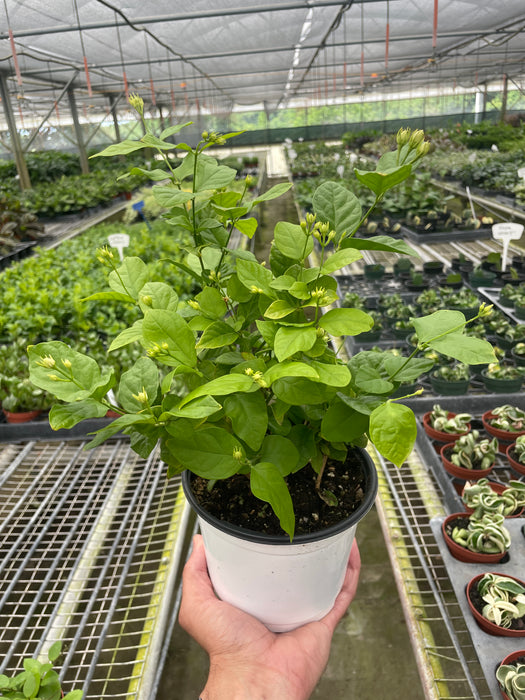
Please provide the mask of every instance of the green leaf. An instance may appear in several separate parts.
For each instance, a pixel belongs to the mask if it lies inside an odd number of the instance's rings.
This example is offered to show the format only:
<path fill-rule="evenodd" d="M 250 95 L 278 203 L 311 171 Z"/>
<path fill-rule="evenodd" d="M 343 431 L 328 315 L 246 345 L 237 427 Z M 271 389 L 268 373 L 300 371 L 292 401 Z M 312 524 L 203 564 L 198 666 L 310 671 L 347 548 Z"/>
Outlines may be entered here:
<path fill-rule="evenodd" d="M 31 673 L 29 673 L 23 687 L 23 693 L 26 698 L 30 698 L 35 697 L 38 690 L 40 684 L 38 678 Z"/>
<path fill-rule="evenodd" d="M 151 309 L 145 315 L 143 322 L 143 337 L 149 343 L 162 349 L 162 354 L 157 355 L 158 359 L 167 365 L 174 366 L 180 363 L 192 367 L 196 366 L 197 359 L 194 335 L 183 318 L 178 314 L 162 309 Z"/>
<path fill-rule="evenodd" d="M 240 461 L 234 457 L 234 452 L 242 449 L 237 438 L 224 429 L 213 426 L 208 426 L 198 430 L 189 430 L 184 421 L 178 421 L 168 426 L 168 432 L 173 436 L 166 441 L 168 447 L 177 457 L 183 465 L 194 473 L 206 479 L 222 479 L 230 477 L 240 469 Z"/>
<path fill-rule="evenodd" d="M 372 411 L 370 418 L 370 438 L 381 454 L 387 459 L 393 462 L 399 468 L 411 453 L 417 434 L 417 426 L 414 414 L 411 409 L 404 405 L 393 402 L 388 402 Z"/>
<path fill-rule="evenodd" d="M 371 190 L 378 196 L 383 194 L 390 189 L 403 181 L 409 177 L 412 171 L 412 164 L 406 164 L 395 168 L 386 172 L 362 171 L 358 169 L 354 169 L 357 179 L 363 184 Z"/>
<path fill-rule="evenodd" d="M 286 300 L 279 299 L 271 303 L 265 310 L 264 315 L 266 318 L 275 319 L 279 319 L 283 318 L 296 311 L 298 307 L 290 305 Z"/>
<path fill-rule="evenodd" d="M 196 197 L 194 193 L 178 189 L 175 185 L 160 186 L 156 185 L 151 188 L 157 202 L 163 207 L 169 208 L 184 204 Z"/>
<path fill-rule="evenodd" d="M 245 235 L 251 239 L 255 233 L 257 229 L 258 223 L 257 219 L 253 217 L 238 219 L 235 223 L 235 228 Z"/>
<path fill-rule="evenodd" d="M 114 292 L 110 292 L 98 292 L 83 298 L 82 301 L 115 301 L 135 303 L 135 299 L 128 294 L 124 293 Z"/>
<path fill-rule="evenodd" d="M 174 144 L 166 142 L 150 133 L 146 133 L 142 138 L 141 136 L 141 141 L 149 147 L 154 148 L 161 150 L 172 150 L 176 147 Z"/>
<path fill-rule="evenodd" d="M 161 181 L 166 180 L 169 176 L 168 171 L 157 169 L 150 170 L 138 167 L 133 167 L 130 171 L 131 174 L 142 174 L 146 176 L 153 181 Z"/>
<path fill-rule="evenodd" d="M 433 349 L 443 354 L 453 358 L 465 364 L 475 365 L 476 364 L 489 364 L 497 361 L 493 348 L 488 341 L 478 338 L 473 337 L 460 333 L 452 333 L 444 337 L 430 342 L 429 346 Z"/>
<path fill-rule="evenodd" d="M 336 231 L 338 238 L 342 237 L 345 233 L 349 233 L 355 229 L 362 217 L 362 211 L 360 202 L 354 194 L 338 183 L 332 182 L 325 182 L 318 187 L 315 191 L 312 200 L 313 209 L 318 219 L 329 223 L 331 228 Z"/>
<path fill-rule="evenodd" d="M 194 123 L 190 121 L 182 124 L 170 126 L 163 130 L 160 135 L 160 139 L 163 140 L 177 133 L 182 129 Z"/>
<path fill-rule="evenodd" d="M 273 279 L 272 272 L 265 267 L 258 263 L 250 260 L 238 259 L 236 265 L 237 275 L 239 279 L 246 288 L 250 290 L 254 287 L 258 289 L 262 289 L 263 293 L 271 298 L 275 298 L 275 294 L 270 285 Z"/>
<path fill-rule="evenodd" d="M 79 689 L 77 689 L 70 692 L 65 695 L 64 700 L 82 700 L 83 696 L 83 691 Z"/>
<path fill-rule="evenodd" d="M 49 422 L 52 430 L 69 429 L 73 427 L 83 420 L 93 418 L 102 418 L 107 414 L 108 407 L 92 398 L 81 400 L 66 404 L 55 404 L 51 407 L 49 415 Z"/>
<path fill-rule="evenodd" d="M 395 356 L 390 353 L 384 353 L 384 358 L 383 365 L 390 377 L 395 374 L 394 380 L 405 383 L 415 381 L 423 374 L 431 369 L 434 364 L 434 360 L 423 358 L 413 358 L 403 367 L 408 358 L 400 356 Z M 401 366 L 404 368 L 400 370 Z"/>
<path fill-rule="evenodd" d="M 321 268 L 321 274 L 330 274 L 362 258 L 362 254 L 355 249 L 347 248 L 338 251 L 331 255 L 323 264 Z"/>
<path fill-rule="evenodd" d="M 140 402 L 135 397 L 145 391 L 148 396 L 149 404 L 154 405 L 159 387 L 159 371 L 154 361 L 147 357 L 140 357 L 131 368 L 124 372 L 121 377 L 118 389 L 118 398 L 120 403 L 125 411 L 131 413 L 135 413 L 143 409 L 144 405 Z"/>
<path fill-rule="evenodd" d="M 314 367 L 306 363 L 290 361 L 283 361 L 272 366 L 263 374 L 263 378 L 267 385 L 270 386 L 278 379 L 284 377 L 298 376 L 307 377 L 314 379 L 318 379 L 319 375 Z"/>
<path fill-rule="evenodd" d="M 203 314 L 215 319 L 222 319 L 226 313 L 227 307 L 222 295 L 217 288 L 206 287 L 195 297 Z"/>
<path fill-rule="evenodd" d="M 236 170 L 224 165 L 218 165 L 215 159 L 204 159 L 201 155 L 198 159 L 196 172 L 195 191 L 200 192 L 207 190 L 219 189 L 227 186 L 236 178 Z"/>
<path fill-rule="evenodd" d="M 354 248 L 360 250 L 377 250 L 389 252 L 395 252 L 404 255 L 409 255 L 419 257 L 418 253 L 405 242 L 405 241 L 382 235 L 368 238 L 348 238 L 342 241 L 341 246 L 342 249 Z"/>
<path fill-rule="evenodd" d="M 257 386 L 251 378 L 243 374 L 228 374 L 217 378 L 206 383 L 198 387 L 185 396 L 178 407 L 181 407 L 198 397 L 208 395 L 215 396 L 228 395 L 237 392 L 246 392 L 253 391 Z"/>
<path fill-rule="evenodd" d="M 135 424 L 144 423 L 152 423 L 153 419 L 150 417 L 143 414 L 125 414 L 114 420 L 107 426 L 93 433 L 97 436 L 91 440 L 86 446 L 86 449 L 91 449 L 100 445 L 108 439 L 119 432 L 126 432 L 126 429 Z"/>
<path fill-rule="evenodd" d="M 93 158 L 101 156 L 106 157 L 118 155 L 125 155 L 147 147 L 148 146 L 140 141 L 134 141 L 126 139 L 118 144 L 113 144 L 107 147 L 100 152 L 89 157 Z"/>
<path fill-rule="evenodd" d="M 85 399 L 93 395 L 101 387 L 105 387 L 107 391 L 115 383 L 113 369 L 106 368 L 102 372 L 95 360 L 87 355 L 75 351 L 65 344 L 59 341 L 49 341 L 28 348 L 31 381 L 38 387 L 47 391 L 64 401 L 75 401 Z M 53 360 L 55 365 L 49 366 Z"/>
<path fill-rule="evenodd" d="M 336 390 L 303 377 L 284 377 L 277 380 L 273 383 L 273 390 L 276 397 L 291 405 L 312 405 L 324 403 L 332 398 Z"/>
<path fill-rule="evenodd" d="M 234 432 L 240 438 L 253 450 L 258 450 L 266 433 L 268 425 L 268 417 L 266 403 L 262 392 L 256 390 L 256 392 L 241 394 L 234 394 L 226 397 L 224 401 L 224 410 L 227 416 L 231 419 Z"/>
<path fill-rule="evenodd" d="M 218 348 L 234 343 L 238 336 L 238 334 L 228 323 L 221 321 L 216 321 L 208 325 L 202 334 L 197 345 L 197 349 L 210 348 Z"/>
<path fill-rule="evenodd" d="M 143 320 L 139 318 L 131 327 L 127 328 L 114 338 L 109 347 L 109 352 L 125 346 L 132 342 L 139 341 L 142 339 L 142 328 Z"/>
<path fill-rule="evenodd" d="M 280 362 L 294 355 L 295 353 L 309 350 L 314 344 L 317 338 L 317 334 L 315 329 L 311 327 L 302 328 L 293 326 L 289 327 L 281 327 L 277 330 L 274 341 L 274 350 L 277 358 Z"/>
<path fill-rule="evenodd" d="M 321 433 L 322 437 L 331 442 L 335 442 L 352 443 L 368 431 L 369 421 L 368 416 L 355 410 L 337 398 L 328 408 L 322 419 L 321 426 Z"/>
<path fill-rule="evenodd" d="M 330 310 L 319 318 L 319 326 L 323 328 L 329 333 L 335 336 L 349 335 L 353 336 L 371 329 L 373 325 L 373 320 L 371 316 L 360 309 L 344 308 L 339 308 Z"/>
<path fill-rule="evenodd" d="M 126 257 L 119 268 L 111 272 L 108 278 L 109 286 L 116 292 L 128 295 L 134 300 L 138 300 L 139 293 L 148 280 L 149 273 L 146 265 L 139 257 Z"/>
<path fill-rule="evenodd" d="M 62 647 L 62 642 L 59 640 L 52 644 L 48 651 L 48 657 L 49 661 L 53 663 L 57 660 L 61 653 Z"/>
<path fill-rule="evenodd" d="M 299 453 L 293 442 L 286 437 L 279 435 L 267 435 L 264 439 L 259 459 L 263 462 L 270 462 L 276 466 L 283 478 L 295 470 L 299 457 Z"/>
<path fill-rule="evenodd" d="M 148 282 L 140 289 L 139 296 L 139 304 L 143 313 L 152 308 L 159 308 L 169 310 L 176 311 L 178 307 L 179 299 L 178 295 L 171 286 L 162 282 Z"/>
<path fill-rule="evenodd" d="M 202 419 L 214 414 L 221 410 L 221 406 L 212 396 L 204 396 L 193 401 L 189 404 L 182 407 L 177 405 L 168 408 L 163 406 L 165 412 L 159 417 L 159 421 L 166 420 L 167 415 L 181 418 L 196 419 Z M 165 402 L 170 397 L 166 397 Z"/>
<path fill-rule="evenodd" d="M 329 386 L 340 387 L 344 387 L 350 382 L 351 376 L 350 372 L 347 366 L 343 364 L 330 364 L 312 360 L 310 363 L 311 367 L 318 373 L 319 381 Z"/>
<path fill-rule="evenodd" d="M 273 186 L 269 190 L 264 193 L 259 195 L 250 203 L 252 207 L 264 201 L 268 201 L 277 198 L 281 196 L 285 193 L 292 187 L 292 183 L 287 182 L 283 182 Z"/>
<path fill-rule="evenodd" d="M 412 319 L 413 324 L 420 342 L 427 343 L 438 336 L 455 331 L 461 331 L 466 322 L 465 317 L 461 312 L 453 310 L 438 310 L 432 314 Z"/>
<path fill-rule="evenodd" d="M 301 226 L 287 222 L 280 221 L 276 225 L 274 231 L 274 241 L 277 248 L 287 257 L 293 260 L 304 260 L 313 251 L 313 238 L 310 234 L 306 234 Z"/>
<path fill-rule="evenodd" d="M 295 529 L 295 519 L 291 497 L 284 479 L 275 465 L 270 463 L 262 462 L 251 467 L 250 476 L 250 484 L 252 493 L 261 500 L 269 503 L 280 522 L 281 528 L 290 536 L 290 540 L 292 541 Z"/>

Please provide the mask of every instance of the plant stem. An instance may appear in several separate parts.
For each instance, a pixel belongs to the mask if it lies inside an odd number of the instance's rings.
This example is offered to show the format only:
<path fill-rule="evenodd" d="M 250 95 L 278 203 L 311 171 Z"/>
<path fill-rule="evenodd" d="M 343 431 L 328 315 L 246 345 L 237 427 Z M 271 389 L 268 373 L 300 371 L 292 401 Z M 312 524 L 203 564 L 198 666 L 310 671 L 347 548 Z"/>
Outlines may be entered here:
<path fill-rule="evenodd" d="M 328 458 L 328 455 L 324 455 L 322 464 L 316 479 L 315 485 L 316 491 L 320 491 L 322 479 L 327 462 Z"/>

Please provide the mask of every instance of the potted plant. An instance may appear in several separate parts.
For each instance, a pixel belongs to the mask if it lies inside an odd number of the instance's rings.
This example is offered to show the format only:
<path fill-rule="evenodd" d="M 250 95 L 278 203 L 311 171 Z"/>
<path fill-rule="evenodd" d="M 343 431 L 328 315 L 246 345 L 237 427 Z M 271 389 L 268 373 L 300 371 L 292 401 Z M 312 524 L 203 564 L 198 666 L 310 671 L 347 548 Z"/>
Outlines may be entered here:
<path fill-rule="evenodd" d="M 440 452 L 444 468 L 451 475 L 464 480 L 475 480 L 487 476 L 493 469 L 498 449 L 497 439 L 480 438 L 480 433 L 476 429 L 460 437 L 453 443 L 446 444 L 442 447 Z"/>
<path fill-rule="evenodd" d="M 496 273 L 478 266 L 473 269 L 468 275 L 468 281 L 472 287 L 489 287 L 497 282 L 497 277 Z"/>
<path fill-rule="evenodd" d="M 38 659 L 30 658 L 24 659 L 23 664 L 24 670 L 11 677 L 0 673 L 0 698 L 7 700 L 31 700 L 39 698 L 43 700 L 82 700 L 83 690 L 73 690 L 64 696 L 58 674 L 53 668 L 54 663 L 61 654 L 61 642 L 56 642 L 48 649 L 48 662 L 42 663 Z"/>
<path fill-rule="evenodd" d="M 482 416 L 482 423 L 485 430 L 503 442 L 509 443 L 514 442 L 519 435 L 525 434 L 525 411 L 516 406 L 508 404 L 504 404 L 485 412 Z"/>
<path fill-rule="evenodd" d="M 471 612 L 479 626 L 487 633 L 498 636 L 515 637 L 525 637 L 525 583 L 521 580 L 512 576 L 493 573 L 476 574 L 468 583 L 466 589 L 467 601 Z"/>
<path fill-rule="evenodd" d="M 452 365 L 444 365 L 435 369 L 430 375 L 430 381 L 432 388 L 437 394 L 446 395 L 462 395 L 467 393 L 470 380 L 470 375 L 468 366 L 463 363 L 456 363 Z"/>
<path fill-rule="evenodd" d="M 0 380 L 0 397 L 3 412 L 8 423 L 21 423 L 33 420 L 39 416 L 42 411 L 48 408 L 51 402 L 46 392 L 38 388 L 31 382 L 29 378 L 7 377 L 3 376 Z"/>
<path fill-rule="evenodd" d="M 170 475 L 183 472 L 184 491 L 200 517 L 212 581 L 219 596 L 255 614 L 273 629 L 284 630 L 320 617 L 331 607 L 343 579 L 345 561 L 357 522 L 372 505 L 378 480 L 364 447 L 369 439 L 386 458 L 400 465 L 411 451 L 418 430 L 412 409 L 389 398 L 401 383 L 413 381 L 433 363 L 416 357 L 423 347 L 437 347 L 460 360 L 493 361 L 491 344 L 465 336 L 465 318 L 457 312 L 444 312 L 413 320 L 420 344 L 409 357 L 363 351 L 344 362 L 331 342 L 331 337 L 354 336 L 372 328 L 372 318 L 360 308 L 329 308 L 338 302 L 337 285 L 332 273 L 361 258 L 361 249 L 369 247 L 387 252 L 411 252 L 404 242 L 387 238 L 361 239 L 354 236 L 365 217 L 355 195 L 338 183 L 324 182 L 313 195 L 313 210 L 301 224 L 277 222 L 269 267 L 259 263 L 250 252 L 227 248 L 234 228 L 251 238 L 258 222 L 250 215 L 256 204 L 280 195 L 289 187 L 283 183 L 249 201 L 228 188 L 236 173 L 205 153 L 210 146 L 224 143 L 225 138 L 205 132 L 195 148 L 179 144 L 188 153 L 180 166 L 172 170 L 170 183 L 152 188 L 167 208 L 174 230 L 190 231 L 194 240 L 183 262 L 174 263 L 193 276 L 201 291 L 183 303 L 168 285 L 148 282 L 148 268 L 136 257 L 120 263 L 105 249 L 98 256 L 110 266 L 109 289 L 91 298 L 136 303 L 144 316 L 110 343 L 110 351 L 131 342 L 140 342 L 146 352 L 116 383 L 112 372 L 57 340 L 29 348 L 32 381 L 66 403 L 53 406 L 49 417 L 52 428 L 69 428 L 85 418 L 104 416 L 109 407 L 122 415 L 96 434 L 92 447 L 120 432 L 129 435 L 132 448 L 145 457 L 158 447 Z M 356 176 L 380 201 L 388 188 L 408 177 L 414 164 L 428 149 L 420 132 L 399 131 L 396 151 L 383 155 L 374 171 L 356 171 Z M 108 147 L 103 156 L 151 146 L 164 155 L 176 146 L 165 140 L 182 128 L 173 126 L 156 138 L 144 121 L 147 133 L 142 139 Z M 319 265 L 309 268 L 307 261 L 316 241 L 319 248 Z M 209 550 L 218 538 L 225 558 Z M 142 116 L 142 99 L 133 96 L 132 102 Z M 289 571 L 286 552 L 298 564 Z M 107 400 L 108 389 L 113 389 L 118 402 Z M 303 511 L 299 505 L 300 493 L 307 495 Z M 293 585 L 286 584 L 286 570 L 293 579 Z M 305 598 L 313 605 L 303 609 Z"/>
<path fill-rule="evenodd" d="M 406 257 L 400 257 L 394 262 L 393 269 L 394 276 L 399 277 L 404 275 L 409 276 L 411 271 L 414 267 L 414 263 L 410 259 Z"/>
<path fill-rule="evenodd" d="M 525 484 L 517 481 L 511 481 L 508 486 L 497 482 L 490 482 L 486 477 L 474 482 L 467 482 L 464 487 L 461 496 L 466 512 L 473 513 L 479 518 L 484 512 L 501 514 L 505 517 L 519 517 L 523 511 L 525 504 Z"/>
<path fill-rule="evenodd" d="M 385 268 L 383 264 L 377 263 L 364 264 L 364 275 L 366 279 L 374 281 L 382 279 L 385 273 Z"/>
<path fill-rule="evenodd" d="M 492 363 L 486 369 L 481 370 L 481 376 L 486 390 L 490 392 L 501 393 L 510 393 L 519 392 L 522 386 L 525 368 L 509 364 Z"/>
<path fill-rule="evenodd" d="M 521 435 L 517 437 L 515 442 L 507 446 L 506 453 L 508 459 L 513 469 L 519 473 L 525 475 L 525 435 Z"/>
<path fill-rule="evenodd" d="M 511 349 L 511 356 L 517 366 L 521 367 L 525 367 L 525 342 L 517 342 Z"/>
<path fill-rule="evenodd" d="M 470 421 L 472 417 L 469 413 L 456 414 L 441 408 L 440 404 L 434 404 L 432 410 L 423 414 L 423 426 L 426 433 L 430 438 L 439 442 L 449 443 L 458 439 L 462 435 L 467 434 L 470 430 Z"/>
<path fill-rule="evenodd" d="M 496 671 L 496 677 L 499 683 L 502 694 L 505 700 L 525 700 L 525 648 L 511 653 L 504 658 Z"/>
<path fill-rule="evenodd" d="M 480 518 L 468 513 L 455 513 L 446 517 L 442 524 L 442 533 L 447 547 L 454 558 L 465 563 L 500 563 L 507 555 L 507 551 L 512 543 L 509 531 L 504 525 L 504 517 L 499 514 L 484 513 Z"/>

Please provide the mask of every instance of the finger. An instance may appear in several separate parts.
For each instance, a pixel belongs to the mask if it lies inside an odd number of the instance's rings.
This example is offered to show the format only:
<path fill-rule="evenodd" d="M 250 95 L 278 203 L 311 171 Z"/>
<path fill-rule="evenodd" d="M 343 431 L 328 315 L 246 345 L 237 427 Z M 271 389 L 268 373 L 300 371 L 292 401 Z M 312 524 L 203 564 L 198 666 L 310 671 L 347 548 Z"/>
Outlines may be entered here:
<path fill-rule="evenodd" d="M 336 599 L 332 610 L 323 618 L 323 622 L 329 626 L 333 631 L 348 608 L 355 595 L 358 586 L 361 561 L 357 541 L 354 539 L 342 587 Z"/>
<path fill-rule="evenodd" d="M 203 540 L 201 535 L 195 535 L 193 539 L 193 548 L 191 554 L 184 567 L 182 577 L 182 597 L 179 615 L 179 622 L 186 630 L 189 620 L 193 615 L 192 611 L 199 610 L 208 601 L 212 599 L 216 599 L 210 579 L 208 574 Z"/>

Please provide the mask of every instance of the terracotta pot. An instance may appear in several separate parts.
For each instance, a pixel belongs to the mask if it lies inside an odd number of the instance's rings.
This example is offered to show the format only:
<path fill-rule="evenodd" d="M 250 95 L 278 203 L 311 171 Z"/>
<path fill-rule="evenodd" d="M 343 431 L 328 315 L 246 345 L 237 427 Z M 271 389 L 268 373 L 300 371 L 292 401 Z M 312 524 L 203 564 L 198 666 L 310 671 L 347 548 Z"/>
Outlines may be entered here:
<path fill-rule="evenodd" d="M 525 430 L 515 431 L 508 431 L 499 429 L 492 426 L 489 422 L 490 418 L 495 418 L 494 414 L 489 410 L 482 415 L 482 421 L 485 431 L 499 440 L 509 443 L 514 442 L 519 435 L 525 434 Z"/>
<path fill-rule="evenodd" d="M 8 423 L 15 424 L 29 422 L 35 419 L 40 415 L 41 411 L 39 410 L 28 411 L 20 412 L 11 412 L 4 410 L 4 414 Z"/>
<path fill-rule="evenodd" d="M 455 477 L 467 481 L 476 481 L 482 477 L 486 477 L 490 474 L 494 467 L 494 462 L 489 468 L 483 469 L 470 469 L 453 464 L 445 454 L 452 448 L 453 448 L 455 443 L 447 443 L 441 448 L 440 453 L 442 461 L 445 471 Z"/>
<path fill-rule="evenodd" d="M 514 664 L 517 660 L 521 658 L 525 659 L 525 649 L 515 651 L 507 655 L 501 662 L 498 666 L 510 665 Z M 510 700 L 509 696 L 506 693 L 500 686 L 502 697 L 506 700 Z"/>
<path fill-rule="evenodd" d="M 505 451 L 507 457 L 512 468 L 516 471 L 522 475 L 525 475 L 525 465 L 516 460 L 512 455 L 513 450 L 515 446 L 515 443 L 511 443 L 513 444 L 508 445 Z"/>
<path fill-rule="evenodd" d="M 489 634 L 496 636 L 513 637 L 525 637 L 525 630 L 515 630 L 503 628 L 488 620 L 475 608 L 470 598 L 470 593 L 484 575 L 484 573 L 475 576 L 467 583 L 466 592 L 467 602 L 471 612 L 479 627 Z M 508 578 L 512 579 L 522 585 L 525 585 L 524 581 L 516 577 L 505 574 Z"/>
<path fill-rule="evenodd" d="M 492 490 L 493 491 L 498 494 L 502 494 L 508 487 L 504 484 L 496 482 L 487 482 Z M 524 509 L 522 508 L 513 514 L 507 516 L 505 517 L 512 518 L 521 517 Z M 470 508 L 466 505 L 464 505 L 466 513 L 472 513 L 474 509 Z M 461 488 L 461 496 L 463 495 L 463 491 L 465 487 Z"/>
<path fill-rule="evenodd" d="M 431 410 L 423 415 L 423 426 L 426 433 L 431 439 L 444 443 L 449 443 L 458 439 L 463 435 L 467 434 L 470 430 L 470 422 L 468 425 L 468 430 L 461 433 L 448 433 L 437 430 L 431 426 L 430 422 Z M 457 414 L 449 411 L 446 418 L 451 419 Z"/>
<path fill-rule="evenodd" d="M 452 556 L 459 561 L 467 563 L 495 564 L 500 562 L 507 556 L 507 552 L 492 554 L 475 552 L 471 551 L 455 542 L 446 530 L 447 525 L 459 517 L 468 518 L 468 513 L 464 512 L 452 514 L 445 518 L 442 524 L 442 533 L 446 544 Z"/>

